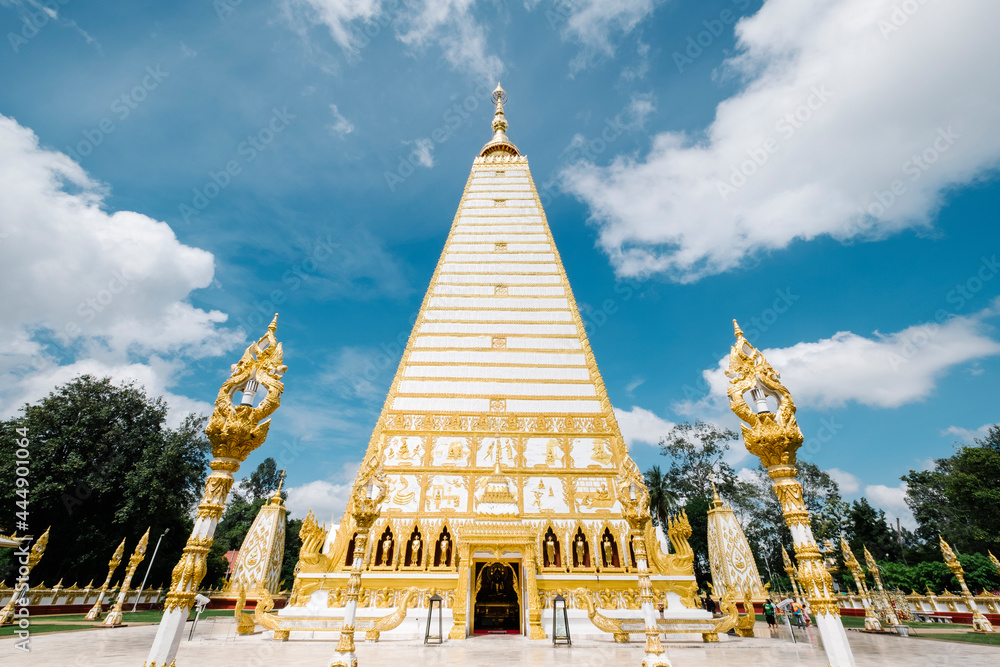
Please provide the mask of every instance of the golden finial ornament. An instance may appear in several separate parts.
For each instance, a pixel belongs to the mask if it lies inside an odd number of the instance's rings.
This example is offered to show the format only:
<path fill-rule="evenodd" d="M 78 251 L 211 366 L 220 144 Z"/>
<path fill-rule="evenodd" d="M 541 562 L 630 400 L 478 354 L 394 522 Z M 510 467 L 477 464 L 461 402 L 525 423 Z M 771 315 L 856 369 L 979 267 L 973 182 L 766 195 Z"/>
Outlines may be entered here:
<path fill-rule="evenodd" d="M 495 106 L 495 112 L 491 127 L 494 133 L 493 138 L 484 146 L 479 155 L 481 157 L 498 152 L 514 156 L 520 155 L 519 151 L 506 135 L 508 124 L 503 107 L 507 101 L 507 96 L 506 92 L 499 83 L 491 95 L 491 99 Z"/>
<path fill-rule="evenodd" d="M 106 578 L 99 590 L 97 599 L 85 617 L 85 620 L 97 620 L 101 617 L 103 600 L 114 573 L 117 568 L 120 564 L 124 554 L 126 539 L 123 539 L 114 553 L 108 564 L 109 570 Z"/>
<path fill-rule="evenodd" d="M 853 553 L 843 534 L 841 534 L 840 540 L 845 564 L 851 573 L 858 590 L 858 594 L 862 599 L 862 603 L 865 610 L 865 630 L 879 631 L 883 629 L 881 623 L 875 612 L 873 601 L 866 584 L 863 571 L 859 562 Z"/>

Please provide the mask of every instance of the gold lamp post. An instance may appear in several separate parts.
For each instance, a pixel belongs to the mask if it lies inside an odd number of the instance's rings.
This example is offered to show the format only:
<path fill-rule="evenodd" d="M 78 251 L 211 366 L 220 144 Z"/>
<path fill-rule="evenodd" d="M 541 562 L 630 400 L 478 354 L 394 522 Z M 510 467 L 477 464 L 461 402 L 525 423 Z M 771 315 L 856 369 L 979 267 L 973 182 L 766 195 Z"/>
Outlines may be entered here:
<path fill-rule="evenodd" d="M 113 607 L 109 612 L 103 623 L 107 627 L 117 627 L 122 625 L 123 606 L 127 598 L 131 581 L 139 565 L 144 559 L 148 544 L 150 528 L 149 527 L 140 539 L 133 553 L 130 558 L 128 568 Z"/>
<path fill-rule="evenodd" d="M 179 561 L 173 570 L 171 584 L 165 600 L 164 613 L 144 667 L 172 667 L 185 624 L 207 566 L 207 555 L 212 544 L 215 530 L 224 509 L 227 496 L 234 482 L 233 476 L 247 456 L 265 442 L 270 424 L 270 417 L 279 406 L 284 386 L 281 379 L 287 368 L 283 363 L 283 350 L 275 335 L 277 320 L 276 314 L 264 336 L 249 345 L 242 357 L 231 369 L 231 375 L 220 387 L 213 413 L 206 428 L 206 434 L 212 446 L 213 461 L 209 464 L 212 471 L 206 482 L 203 497 L 197 509 L 194 526 Z M 254 397 L 262 385 L 267 393 L 258 404 L 254 406 Z M 237 391 L 242 393 L 239 403 L 234 402 Z"/>
<path fill-rule="evenodd" d="M 865 630 L 878 631 L 882 630 L 882 626 L 873 608 L 873 603 L 870 594 L 866 585 L 864 575 L 860 563 L 855 557 L 849 545 L 843 535 L 841 535 L 841 543 L 845 564 L 850 571 L 853 577 L 865 610 Z"/>
<path fill-rule="evenodd" d="M 22 541 L 22 547 L 14 552 L 15 557 L 25 556 L 25 561 L 19 561 L 27 570 L 20 574 L 9 602 L 0 612 L 0 626 L 13 624 L 15 603 L 30 589 L 28 580 L 31 570 L 35 567 L 42 557 L 46 548 L 49 538 L 50 526 L 34 544 L 29 552 L 27 552 L 26 543 Z"/>
<path fill-rule="evenodd" d="M 748 342 L 734 319 L 736 342 L 731 351 L 727 376 L 729 380 L 728 394 L 732 411 L 742 420 L 741 430 L 748 451 L 759 458 L 770 478 L 792 538 L 798 566 L 798 581 L 816 619 L 830 667 L 852 667 L 856 664 L 840 617 L 839 606 L 834 596 L 832 577 L 826 568 L 811 529 L 809 513 L 804 501 L 802 487 L 797 479 L 796 452 L 804 440 L 795 418 L 796 407 L 788 390 L 780 381 L 779 374 L 759 351 Z M 773 411 L 768 399 L 776 403 Z M 754 406 L 747 403 L 747 394 Z"/>
<path fill-rule="evenodd" d="M 900 625 L 898 618 L 888 598 L 882 582 L 878 566 L 874 558 L 867 548 L 868 547 L 864 547 L 864 552 L 866 563 L 873 577 L 878 591 L 876 603 L 879 611 L 886 623 L 891 626 L 896 626 Z"/>
<path fill-rule="evenodd" d="M 98 597 L 95 603 L 85 616 L 85 620 L 95 621 L 100 618 L 102 611 L 102 605 L 104 597 L 109 586 L 114 572 L 119 565 L 123 557 L 126 539 L 123 539 L 109 562 L 109 571 L 105 581 L 98 591 Z"/>
<path fill-rule="evenodd" d="M 345 597 L 346 603 L 341 635 L 330 667 L 357 667 L 358 663 L 354 645 L 355 619 L 361 585 L 361 577 L 370 529 L 379 516 L 382 503 L 387 495 L 387 482 L 381 469 L 369 469 L 364 475 L 360 475 L 352 493 L 351 502 L 353 506 L 348 509 L 356 524 L 356 535 L 354 545 L 352 568 Z"/>
<path fill-rule="evenodd" d="M 617 479 L 618 497 L 622 510 L 622 515 L 629 525 L 637 568 L 640 599 L 645 625 L 646 640 L 642 667 L 670 667 L 671 663 L 661 642 L 657 623 L 650 577 L 648 569 L 645 535 L 646 526 L 651 520 L 649 508 L 650 497 L 647 488 L 634 464 L 625 468 L 623 475 Z"/>
<path fill-rule="evenodd" d="M 975 632 L 994 633 L 992 625 L 979 609 L 972 594 L 965 581 L 964 570 L 959 560 L 947 542 L 939 535 L 940 546 L 947 565 L 959 583 L 967 606 L 973 615 L 973 627 Z"/>

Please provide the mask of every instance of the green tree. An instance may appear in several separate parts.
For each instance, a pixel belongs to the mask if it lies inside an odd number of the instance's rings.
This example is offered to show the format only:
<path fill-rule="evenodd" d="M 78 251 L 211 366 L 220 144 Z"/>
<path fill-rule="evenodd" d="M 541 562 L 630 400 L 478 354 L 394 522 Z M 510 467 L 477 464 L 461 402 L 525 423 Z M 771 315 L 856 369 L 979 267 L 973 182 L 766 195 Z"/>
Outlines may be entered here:
<path fill-rule="evenodd" d="M 659 466 L 652 466 L 644 475 L 646 485 L 650 495 L 650 509 L 654 524 L 661 526 L 666 530 L 668 516 L 676 510 L 678 505 L 678 494 L 671 489 Z"/>
<path fill-rule="evenodd" d="M 670 459 L 670 466 L 662 476 L 666 484 L 678 497 L 686 499 L 696 497 L 711 498 L 713 480 L 717 485 L 720 492 L 727 495 L 736 495 L 738 481 L 735 470 L 723 458 L 733 442 L 738 441 L 738 434 L 730 429 L 720 429 L 711 424 L 699 421 L 694 424 L 682 423 L 675 426 L 660 442 L 661 454 Z"/>
<path fill-rule="evenodd" d="M 301 519 L 289 519 L 287 523 L 282 568 L 280 578 L 282 590 L 291 590 L 294 582 L 294 569 L 298 561 L 299 554 L 302 544 L 299 534 L 303 520 Z"/>
<path fill-rule="evenodd" d="M 37 403 L 23 406 L 18 416 L 0 422 L 0 517 L 14 517 L 17 499 L 15 484 L 15 451 L 24 432 L 29 444 L 28 530 L 19 529 L 37 536 L 51 525 L 50 541 L 46 553 L 31 576 L 33 584 L 63 580 L 65 585 L 104 581 L 110 556 L 122 538 L 126 538 L 126 560 L 147 526 L 152 528 L 150 550 L 137 576 L 142 577 L 151 557 L 154 543 L 165 528 L 171 529 L 161 545 L 147 584 L 154 587 L 166 585 L 192 526 L 191 511 L 199 499 L 208 463 L 209 444 L 203 434 L 205 418 L 191 415 L 176 429 L 166 426 L 167 407 L 161 398 L 151 398 L 135 383 L 114 384 L 111 379 L 83 375 L 59 387 Z M 10 550 L 0 556 L 0 577 L 12 582 L 16 569 Z"/>
<path fill-rule="evenodd" d="M 847 514 L 846 537 L 851 547 L 852 551 L 859 555 L 863 553 L 863 548 L 867 547 L 876 559 L 883 560 L 900 560 L 902 555 L 897 533 L 888 526 L 884 510 L 874 508 L 864 496 L 851 504 Z"/>
<path fill-rule="evenodd" d="M 984 554 L 987 550 L 1000 551 L 1000 513 L 984 509 L 1000 507 L 1000 426 L 994 424 L 985 437 L 976 440 L 974 445 L 958 445 L 956 453 L 951 457 L 936 459 L 933 470 L 911 471 L 901 479 L 907 483 L 907 503 L 918 523 L 916 534 L 925 544 L 924 556 L 931 559 L 937 548 L 937 535 L 941 535 L 959 551 Z"/>

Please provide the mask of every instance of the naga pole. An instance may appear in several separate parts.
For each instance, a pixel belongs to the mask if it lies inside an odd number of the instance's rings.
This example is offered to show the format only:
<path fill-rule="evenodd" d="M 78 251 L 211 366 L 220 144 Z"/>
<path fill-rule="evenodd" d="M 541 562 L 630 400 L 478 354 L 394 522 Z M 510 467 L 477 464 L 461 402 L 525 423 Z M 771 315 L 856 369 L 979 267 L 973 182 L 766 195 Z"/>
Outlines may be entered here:
<path fill-rule="evenodd" d="M 965 581 L 964 570 L 959 560 L 947 542 L 939 535 L 940 546 L 947 565 L 959 583 L 967 606 L 973 615 L 973 627 L 975 632 L 990 633 L 994 632 L 993 626 L 979 609 L 972 594 Z"/>
<path fill-rule="evenodd" d="M 49 538 L 50 526 L 34 544 L 29 553 L 26 541 L 22 541 L 22 546 L 14 552 L 14 556 L 23 556 L 26 560 L 20 560 L 21 566 L 25 570 L 19 575 L 10 600 L 6 606 L 0 611 L 0 626 L 12 625 L 15 612 L 14 608 L 20 598 L 26 594 L 30 587 L 28 580 L 31 570 L 35 567 L 42 557 L 46 548 Z"/>
<path fill-rule="evenodd" d="M 379 470 L 367 470 L 364 475 L 360 475 L 352 493 L 352 506 L 348 509 L 356 524 L 356 535 L 354 544 L 352 568 L 346 593 L 345 613 L 341 636 L 329 667 L 357 667 L 358 662 L 355 650 L 354 638 L 356 613 L 361 586 L 361 578 L 369 534 L 372 526 L 380 514 L 381 505 L 387 494 L 387 484 L 384 474 Z"/>
<path fill-rule="evenodd" d="M 809 511 L 804 502 L 801 483 L 797 480 L 796 453 L 804 438 L 794 416 L 796 409 L 790 393 L 780 381 L 780 375 L 768 362 L 762 353 L 750 344 L 734 319 L 735 344 L 731 349 L 729 367 L 726 373 L 729 380 L 728 394 L 731 410 L 742 420 L 741 431 L 747 450 L 759 458 L 770 478 L 792 538 L 798 566 L 798 582 L 816 620 L 830 667 L 855 667 L 855 662 L 839 612 L 839 606 L 834 596 L 832 577 L 825 567 L 811 528 Z M 748 393 L 753 403 L 753 407 L 745 400 Z M 768 399 L 776 403 L 773 411 Z"/>
<path fill-rule="evenodd" d="M 85 620 L 93 621 L 99 619 L 101 615 L 103 599 L 110 584 L 114 572 L 120 564 L 123 557 L 126 539 L 123 539 L 109 562 L 109 571 L 106 580 L 100 588 L 98 593 L 98 597 L 95 603 L 85 616 Z"/>
<path fill-rule="evenodd" d="M 865 545 L 864 552 L 866 562 L 875 582 L 878 593 L 877 596 L 877 606 L 886 623 L 891 626 L 896 626 L 901 625 L 893 608 L 883 585 L 880 572 L 876 561 Z"/>
<path fill-rule="evenodd" d="M 102 624 L 107 627 L 117 627 L 122 625 L 123 607 L 126 601 L 131 581 L 139 565 L 144 559 L 148 544 L 150 528 L 141 537 L 129 561 L 129 564 L 115 603 Z"/>
<path fill-rule="evenodd" d="M 882 627 L 873 607 L 873 602 L 866 584 L 863 572 L 860 563 L 855 557 L 849 545 L 843 535 L 841 535 L 841 545 L 845 564 L 852 574 L 865 610 L 865 626 L 866 630 L 877 631 L 881 631 Z"/>
<path fill-rule="evenodd" d="M 657 623 L 652 589 L 648 566 L 645 539 L 646 526 L 651 520 L 649 508 L 649 493 L 637 470 L 628 470 L 630 476 L 623 475 L 618 478 L 618 499 L 622 509 L 622 514 L 629 526 L 635 554 L 641 607 L 645 625 L 646 640 L 642 667 L 671 667 L 671 663 L 660 639 L 660 632 Z"/>
<path fill-rule="evenodd" d="M 287 368 L 283 363 L 283 350 L 275 335 L 277 320 L 276 314 L 264 336 L 249 345 L 242 357 L 231 369 L 231 376 L 220 387 L 213 413 L 206 428 L 206 434 L 212 446 L 211 473 L 206 481 L 203 497 L 197 509 L 194 527 L 177 565 L 173 568 L 171 584 L 164 603 L 164 613 L 146 661 L 142 667 L 175 667 L 175 658 L 185 623 L 207 568 L 207 555 L 213 542 L 215 529 L 224 510 L 227 497 L 234 482 L 233 476 L 245 459 L 265 441 L 270 424 L 270 417 L 279 406 L 284 386 L 280 380 Z M 262 384 L 267 393 L 255 407 L 253 398 Z M 234 402 L 237 391 L 242 393 L 239 405 Z"/>

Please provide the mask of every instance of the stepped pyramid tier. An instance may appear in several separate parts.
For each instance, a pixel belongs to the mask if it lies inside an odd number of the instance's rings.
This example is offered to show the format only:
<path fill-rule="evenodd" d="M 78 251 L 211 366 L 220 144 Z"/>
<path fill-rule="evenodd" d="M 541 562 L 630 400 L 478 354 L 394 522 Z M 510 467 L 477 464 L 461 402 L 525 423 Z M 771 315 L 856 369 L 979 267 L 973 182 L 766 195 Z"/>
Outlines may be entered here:
<path fill-rule="evenodd" d="M 498 628 L 544 637 L 539 617 L 555 595 L 581 588 L 592 593 L 600 608 L 639 609 L 636 552 L 619 497 L 621 479 L 642 486 L 642 478 L 625 445 L 525 157 L 507 137 L 506 94 L 499 85 L 494 93 L 493 136 L 474 161 L 446 242 L 365 455 L 362 471 L 382 465 L 389 487 L 380 517 L 372 527 L 363 573 L 361 605 L 391 607 L 409 586 L 440 593 L 455 621 L 452 637 Z M 303 553 L 290 604 L 281 616 L 340 604 L 354 556 L 355 527 L 350 506 L 319 552 Z M 663 553 L 647 520 L 648 564 L 656 600 L 672 610 L 698 608 L 691 556 Z"/>
<path fill-rule="evenodd" d="M 279 594 L 281 569 L 284 553 L 287 511 L 283 504 L 281 489 L 284 479 L 283 470 L 278 488 L 266 504 L 262 506 L 243 542 L 231 575 L 224 587 L 223 591 L 237 596 L 243 587 L 248 598 L 255 598 L 259 587 L 273 595 Z"/>
<path fill-rule="evenodd" d="M 767 592 L 762 586 L 755 560 L 743 530 L 732 508 L 721 500 L 713 482 L 713 502 L 708 514 L 708 527 L 707 531 L 710 566 L 714 589 L 718 597 L 730 592 L 735 599 L 742 601 L 748 592 L 754 601 L 760 602 L 767 598 Z"/>

